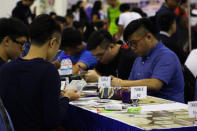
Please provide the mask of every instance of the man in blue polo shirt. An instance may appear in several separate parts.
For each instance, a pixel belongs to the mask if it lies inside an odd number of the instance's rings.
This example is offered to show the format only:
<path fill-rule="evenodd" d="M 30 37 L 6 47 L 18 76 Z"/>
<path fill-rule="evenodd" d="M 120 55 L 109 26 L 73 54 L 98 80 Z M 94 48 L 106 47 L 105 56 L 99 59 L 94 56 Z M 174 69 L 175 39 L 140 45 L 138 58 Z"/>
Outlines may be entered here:
<path fill-rule="evenodd" d="M 112 86 L 123 86 L 127 87 L 138 86 L 147 86 L 149 95 L 158 97 L 179 102 L 184 102 L 184 81 L 181 66 L 178 58 L 175 53 L 171 51 L 171 50 L 164 46 L 162 42 L 157 40 L 155 36 L 155 32 L 152 31 L 154 25 L 146 18 L 141 18 L 143 19 L 136 20 L 130 23 L 126 28 L 124 32 L 124 39 L 128 44 L 131 48 L 138 56 L 136 59 L 130 74 L 129 80 L 123 80 L 116 78 L 112 78 Z"/>

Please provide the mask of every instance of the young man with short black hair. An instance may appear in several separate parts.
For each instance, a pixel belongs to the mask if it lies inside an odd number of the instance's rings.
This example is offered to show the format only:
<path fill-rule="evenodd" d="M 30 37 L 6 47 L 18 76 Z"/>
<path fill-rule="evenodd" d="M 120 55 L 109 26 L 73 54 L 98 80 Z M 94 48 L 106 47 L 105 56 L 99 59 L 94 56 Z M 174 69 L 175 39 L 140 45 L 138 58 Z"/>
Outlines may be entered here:
<path fill-rule="evenodd" d="M 68 104 L 69 100 L 74 100 L 79 98 L 80 94 L 75 92 L 77 90 L 70 90 L 62 91 L 60 97 L 60 85 L 61 85 L 59 73 L 58 72 L 54 65 L 50 63 L 50 62 L 56 54 L 59 48 L 61 41 L 61 28 L 59 24 L 53 19 L 48 15 L 39 15 L 33 22 L 30 26 L 30 34 L 32 42 L 29 52 L 25 57 L 14 60 L 6 64 L 4 64 L 0 70 L 0 94 L 7 110 L 11 117 L 13 123 L 16 130 L 26 130 L 30 131 L 41 130 L 53 130 L 59 125 L 62 120 L 67 118 L 67 114 Z"/>
<path fill-rule="evenodd" d="M 15 59 L 21 55 L 21 54 L 25 49 L 25 44 L 27 43 L 28 37 L 28 27 L 22 22 L 16 19 L 12 18 L 1 18 L 0 21 L 0 66 L 7 62 L 9 61 L 7 60 L 11 60 Z"/>

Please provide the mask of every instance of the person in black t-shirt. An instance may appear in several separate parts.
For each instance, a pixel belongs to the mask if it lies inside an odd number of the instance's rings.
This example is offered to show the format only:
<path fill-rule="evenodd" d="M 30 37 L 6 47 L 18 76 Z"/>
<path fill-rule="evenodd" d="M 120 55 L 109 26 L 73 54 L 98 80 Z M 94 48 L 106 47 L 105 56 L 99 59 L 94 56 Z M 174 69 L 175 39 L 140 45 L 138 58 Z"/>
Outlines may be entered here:
<path fill-rule="evenodd" d="M 6 63 L 1 57 L 0 59 L 0 66 Z"/>
<path fill-rule="evenodd" d="M 33 22 L 30 26 L 30 34 L 32 42 L 29 52 L 25 57 L 17 59 L 3 65 L 0 69 L 0 95 L 4 103 L 7 110 L 11 117 L 13 123 L 16 130 L 26 130 L 30 131 L 45 130 L 53 130 L 59 125 L 62 120 L 67 120 L 67 114 L 68 104 L 69 100 L 74 100 L 79 98 L 80 94 L 76 93 L 76 89 L 70 90 L 65 90 L 60 93 L 60 77 L 56 68 L 50 61 L 54 58 L 59 48 L 61 41 L 61 28 L 59 24 L 53 19 L 48 15 L 39 15 Z"/>
<path fill-rule="evenodd" d="M 12 60 L 20 56 L 21 54 L 25 49 L 25 45 L 27 41 L 28 37 L 28 27 L 22 22 L 16 19 L 12 18 L 1 18 L 0 21 L 0 66 L 7 62 L 10 58 Z"/>
<path fill-rule="evenodd" d="M 124 45 L 116 44 L 114 43 L 112 37 L 108 32 L 104 30 L 99 30 L 101 31 L 97 31 L 93 32 L 88 41 L 87 48 L 89 50 L 91 50 L 92 54 L 97 58 L 99 62 L 96 67 L 95 70 L 89 70 L 87 74 L 85 76 L 86 81 L 91 82 L 96 82 L 100 76 L 107 76 L 112 75 L 118 77 L 122 79 L 128 79 L 129 75 L 129 71 L 130 72 L 136 56 L 128 47 L 129 46 L 122 44 Z"/>

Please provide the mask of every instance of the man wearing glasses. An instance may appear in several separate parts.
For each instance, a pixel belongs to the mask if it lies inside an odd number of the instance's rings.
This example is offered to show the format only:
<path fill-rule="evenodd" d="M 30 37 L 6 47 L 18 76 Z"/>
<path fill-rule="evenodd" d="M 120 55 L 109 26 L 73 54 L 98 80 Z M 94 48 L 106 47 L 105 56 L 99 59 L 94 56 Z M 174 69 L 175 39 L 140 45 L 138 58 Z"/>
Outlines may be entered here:
<path fill-rule="evenodd" d="M 110 33 L 104 30 L 99 30 L 101 31 L 97 31 L 93 32 L 89 38 L 87 46 L 87 50 L 90 50 L 92 53 L 97 59 L 99 61 L 97 65 L 96 66 L 95 70 L 89 70 L 87 74 L 85 75 L 86 81 L 91 82 L 97 82 L 99 77 L 102 76 L 106 76 L 113 75 L 119 78 L 127 80 L 129 76 L 129 72 L 131 69 L 133 64 L 136 57 L 136 55 L 129 49 L 127 45 L 124 44 L 122 45 L 114 42 Z"/>
<path fill-rule="evenodd" d="M 5 63 L 9 60 L 11 59 L 12 60 L 20 56 L 21 54 L 25 49 L 25 45 L 27 41 L 28 37 L 28 27 L 22 22 L 16 19 L 12 18 L 1 18 L 0 21 L 0 66 Z"/>
<path fill-rule="evenodd" d="M 123 80 L 114 77 L 112 80 L 112 85 L 115 86 L 129 87 L 136 86 L 147 86 L 148 90 L 148 94 L 154 96 L 162 98 L 179 102 L 184 102 L 184 82 L 183 75 L 180 62 L 176 54 L 166 47 L 164 46 L 162 42 L 157 40 L 155 36 L 155 32 L 153 31 L 154 25 L 146 18 L 141 18 L 143 19 L 136 20 L 130 23 L 126 28 L 124 32 L 124 40 L 127 41 L 129 47 L 136 53 L 138 57 L 136 59 L 130 74 L 129 80 Z"/>

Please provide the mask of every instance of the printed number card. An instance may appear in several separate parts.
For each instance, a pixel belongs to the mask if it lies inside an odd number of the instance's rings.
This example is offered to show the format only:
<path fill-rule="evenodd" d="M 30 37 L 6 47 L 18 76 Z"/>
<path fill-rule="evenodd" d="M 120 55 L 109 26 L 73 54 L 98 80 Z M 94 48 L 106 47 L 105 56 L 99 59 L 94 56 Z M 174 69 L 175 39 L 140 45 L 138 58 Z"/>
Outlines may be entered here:
<path fill-rule="evenodd" d="M 131 89 L 131 99 L 145 99 L 147 96 L 147 86 L 137 86 L 135 87 L 130 87 Z"/>
<path fill-rule="evenodd" d="M 191 101 L 193 102 L 188 102 L 188 105 L 189 117 L 193 117 L 197 118 L 197 101 Z"/>
<path fill-rule="evenodd" d="M 101 87 L 111 87 L 111 77 L 100 77 L 98 81 L 98 85 L 99 89 Z"/>

